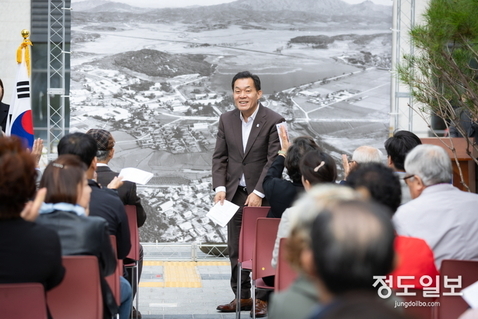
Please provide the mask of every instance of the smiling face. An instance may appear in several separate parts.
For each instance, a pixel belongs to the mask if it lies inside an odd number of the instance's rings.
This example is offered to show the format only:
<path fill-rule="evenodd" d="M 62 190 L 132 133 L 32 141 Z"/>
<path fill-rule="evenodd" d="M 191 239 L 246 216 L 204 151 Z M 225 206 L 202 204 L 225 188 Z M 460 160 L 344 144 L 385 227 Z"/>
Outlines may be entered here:
<path fill-rule="evenodd" d="M 258 106 L 258 101 L 262 96 L 262 90 L 256 90 L 253 79 L 251 78 L 240 78 L 235 81 L 234 86 L 234 93 L 233 93 L 235 105 L 240 111 L 245 119 L 249 118 L 254 112 Z"/>

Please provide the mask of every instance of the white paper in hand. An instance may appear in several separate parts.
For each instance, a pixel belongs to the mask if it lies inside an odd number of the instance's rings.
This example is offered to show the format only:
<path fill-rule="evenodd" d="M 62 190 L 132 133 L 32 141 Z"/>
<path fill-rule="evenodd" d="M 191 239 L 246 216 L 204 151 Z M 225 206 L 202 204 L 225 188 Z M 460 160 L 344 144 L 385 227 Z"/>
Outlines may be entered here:
<path fill-rule="evenodd" d="M 222 206 L 218 201 L 210 210 L 206 216 L 214 222 L 222 227 L 226 226 L 230 219 L 232 218 L 239 208 L 239 206 L 229 201 L 225 200 Z"/>
<path fill-rule="evenodd" d="M 279 135 L 279 138 L 281 147 L 282 149 L 283 145 L 282 140 L 280 138 L 281 131 L 280 128 L 281 127 L 284 129 L 288 140 L 289 140 L 289 134 L 288 129 L 287 122 L 282 122 L 277 124 L 276 125 L 277 131 Z"/>
<path fill-rule="evenodd" d="M 462 296 L 465 301 L 469 304 L 471 308 L 476 309 L 478 308 L 478 282 L 475 282 L 475 283 L 465 288 L 460 291 L 464 294 Z"/>
<path fill-rule="evenodd" d="M 146 171 L 135 168 L 124 168 L 119 172 L 119 177 L 123 177 L 123 181 L 130 181 L 139 184 L 144 185 L 149 182 L 149 181 L 153 176 L 155 174 Z"/>

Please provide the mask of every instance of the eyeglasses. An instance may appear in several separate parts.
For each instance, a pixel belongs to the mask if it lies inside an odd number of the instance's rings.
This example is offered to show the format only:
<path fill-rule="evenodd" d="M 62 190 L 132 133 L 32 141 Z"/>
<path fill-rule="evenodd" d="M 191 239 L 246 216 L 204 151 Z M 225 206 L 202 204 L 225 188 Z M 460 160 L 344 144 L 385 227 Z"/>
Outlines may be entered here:
<path fill-rule="evenodd" d="M 403 181 L 404 180 L 406 184 L 408 184 L 407 180 L 413 177 L 415 177 L 415 175 L 413 174 L 411 175 L 410 175 L 403 177 Z"/>

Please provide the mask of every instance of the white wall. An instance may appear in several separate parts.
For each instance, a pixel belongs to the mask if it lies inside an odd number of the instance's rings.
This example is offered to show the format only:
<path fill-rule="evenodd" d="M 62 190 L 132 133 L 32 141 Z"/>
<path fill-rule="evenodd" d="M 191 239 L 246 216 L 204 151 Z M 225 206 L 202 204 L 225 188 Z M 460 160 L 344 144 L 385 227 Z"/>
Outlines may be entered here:
<path fill-rule="evenodd" d="M 5 94 L 3 100 L 4 103 L 10 104 L 13 87 L 16 75 L 16 50 L 22 42 L 21 30 L 26 29 L 31 30 L 31 21 L 30 17 L 31 13 L 31 5 L 30 0 L 1 0 L 0 5 L 0 28 L 1 32 L 0 45 L 0 77 L 2 80 L 5 87 Z"/>
<path fill-rule="evenodd" d="M 414 111 L 410 109 L 409 104 L 412 104 L 415 109 L 419 109 L 419 104 L 414 102 L 403 94 L 408 93 L 408 87 L 404 85 L 399 84 L 397 93 L 395 84 L 392 84 L 392 93 L 391 102 L 392 106 L 391 131 L 399 129 L 403 129 L 412 131 L 420 137 L 427 137 L 429 129 L 426 121 Z M 399 52 L 395 51 L 397 56 L 395 61 L 399 63 L 403 54 L 410 54 L 411 50 L 408 33 L 410 32 L 411 13 L 414 12 L 415 25 L 419 25 L 423 23 L 423 13 L 427 10 L 429 0 L 395 0 L 394 5 L 394 14 L 398 4 L 402 11 L 400 19 L 401 23 L 396 23 L 393 27 L 397 30 L 398 37 L 395 43 L 393 43 L 394 51 L 399 46 Z M 403 97 L 395 98 L 395 94 L 401 93 Z M 392 113 L 398 113 L 395 115 Z"/>

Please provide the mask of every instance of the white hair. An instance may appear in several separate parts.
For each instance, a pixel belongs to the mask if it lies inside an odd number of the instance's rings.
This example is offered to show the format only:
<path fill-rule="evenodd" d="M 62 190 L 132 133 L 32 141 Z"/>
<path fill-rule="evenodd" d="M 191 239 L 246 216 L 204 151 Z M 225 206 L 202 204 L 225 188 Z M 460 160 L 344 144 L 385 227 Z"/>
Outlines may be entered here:
<path fill-rule="evenodd" d="M 383 157 L 383 153 L 378 149 L 374 147 L 370 146 L 360 146 L 354 151 L 352 156 L 352 160 L 358 163 L 362 163 L 375 162 L 382 163 Z"/>
<path fill-rule="evenodd" d="M 421 178 L 425 186 L 429 186 L 441 183 L 452 183 L 452 168 L 451 161 L 447 153 L 442 147 L 434 145 L 423 144 L 417 146 L 411 150 L 406 157 L 405 162 L 405 171 L 409 174 L 416 175 Z"/>

